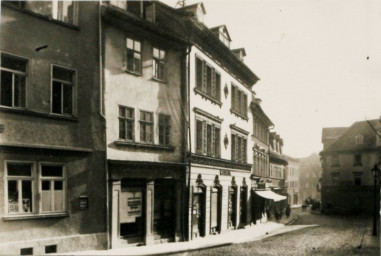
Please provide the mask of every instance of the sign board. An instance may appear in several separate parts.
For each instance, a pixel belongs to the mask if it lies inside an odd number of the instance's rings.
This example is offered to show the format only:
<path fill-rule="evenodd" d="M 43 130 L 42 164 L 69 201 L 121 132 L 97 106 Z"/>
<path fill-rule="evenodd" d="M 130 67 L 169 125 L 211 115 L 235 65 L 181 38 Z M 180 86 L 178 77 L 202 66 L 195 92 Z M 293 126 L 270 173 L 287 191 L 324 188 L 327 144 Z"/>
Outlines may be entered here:
<path fill-rule="evenodd" d="M 230 170 L 220 170 L 220 175 L 223 176 L 231 176 L 231 174 Z"/>
<path fill-rule="evenodd" d="M 121 194 L 120 213 L 120 223 L 132 223 L 136 222 L 136 218 L 142 216 L 142 197 L 143 195 L 141 189 L 135 189 L 137 188 L 133 189 L 126 189 L 128 190 L 122 192 Z"/>

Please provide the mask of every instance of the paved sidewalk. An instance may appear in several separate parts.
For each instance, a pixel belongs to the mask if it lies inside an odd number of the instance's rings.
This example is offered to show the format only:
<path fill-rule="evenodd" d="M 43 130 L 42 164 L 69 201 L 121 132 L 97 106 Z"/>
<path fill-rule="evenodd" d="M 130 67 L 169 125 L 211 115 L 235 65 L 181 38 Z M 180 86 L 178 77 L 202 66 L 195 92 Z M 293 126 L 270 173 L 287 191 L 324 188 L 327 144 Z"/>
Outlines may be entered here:
<path fill-rule="evenodd" d="M 210 235 L 206 237 L 196 239 L 188 242 L 184 242 L 157 244 L 148 246 L 132 247 L 127 247 L 108 250 L 99 250 L 63 253 L 58 253 L 54 255 L 160 255 L 183 252 L 216 247 L 238 243 L 260 240 L 271 236 L 288 232 L 308 227 L 314 226 L 316 225 L 309 225 L 287 226 L 283 224 L 271 222 L 259 223 L 257 225 L 253 225 L 244 229 L 224 231 L 224 232 L 218 235 Z"/>

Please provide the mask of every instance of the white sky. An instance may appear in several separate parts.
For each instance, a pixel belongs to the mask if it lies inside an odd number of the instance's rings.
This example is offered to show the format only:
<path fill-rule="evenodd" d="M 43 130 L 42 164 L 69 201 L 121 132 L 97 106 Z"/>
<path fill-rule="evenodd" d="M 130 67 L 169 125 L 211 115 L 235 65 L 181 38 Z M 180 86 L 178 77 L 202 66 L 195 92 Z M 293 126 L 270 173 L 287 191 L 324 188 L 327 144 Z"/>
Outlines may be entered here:
<path fill-rule="evenodd" d="M 254 86 L 254 90 L 262 101 L 262 107 L 275 125 L 275 130 L 285 140 L 284 152 L 290 156 L 303 157 L 322 150 L 321 133 L 323 127 L 349 126 L 356 121 L 379 118 L 381 114 L 381 1 L 377 0 L 226 0 L 205 0 L 203 2 L 207 13 L 204 22 L 209 27 L 226 24 L 232 39 L 232 49 L 244 47 L 247 54 L 245 62 L 261 80 Z M 177 0 L 163 1 L 174 8 Z M 187 5 L 200 1 L 186 0 Z"/>

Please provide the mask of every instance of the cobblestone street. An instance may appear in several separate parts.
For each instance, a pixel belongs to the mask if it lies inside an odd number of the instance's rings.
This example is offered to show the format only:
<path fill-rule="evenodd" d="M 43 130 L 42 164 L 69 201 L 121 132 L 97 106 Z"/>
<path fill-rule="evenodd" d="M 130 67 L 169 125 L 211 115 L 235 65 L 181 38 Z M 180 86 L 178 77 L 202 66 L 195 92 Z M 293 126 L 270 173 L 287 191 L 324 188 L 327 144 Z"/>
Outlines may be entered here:
<path fill-rule="evenodd" d="M 316 226 L 274 236 L 257 241 L 210 249 L 179 254 L 175 255 L 266 255 L 271 256 L 286 255 L 290 255 L 294 256 L 299 255 L 340 255 L 344 256 L 353 255 L 380 255 L 380 250 L 375 241 L 375 238 L 369 237 L 371 224 L 371 218 L 313 215 L 303 212 L 292 225 L 317 224 Z M 369 238 L 373 244 L 369 246 Z"/>

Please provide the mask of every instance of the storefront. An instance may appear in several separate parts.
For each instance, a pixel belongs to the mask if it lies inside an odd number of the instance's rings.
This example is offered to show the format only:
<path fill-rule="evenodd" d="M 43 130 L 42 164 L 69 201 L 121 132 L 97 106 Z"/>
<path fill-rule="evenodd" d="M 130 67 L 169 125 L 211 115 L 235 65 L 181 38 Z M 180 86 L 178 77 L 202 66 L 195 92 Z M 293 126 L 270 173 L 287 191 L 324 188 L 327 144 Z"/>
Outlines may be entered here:
<path fill-rule="evenodd" d="M 111 209 L 111 234 L 112 248 L 130 244 L 141 245 L 145 245 L 156 243 L 179 241 L 183 239 L 182 225 L 184 208 L 182 200 L 184 191 L 184 170 L 183 166 L 175 164 L 145 163 L 140 163 L 124 161 L 109 160 L 109 171 L 111 178 L 111 188 L 112 192 Z"/>

